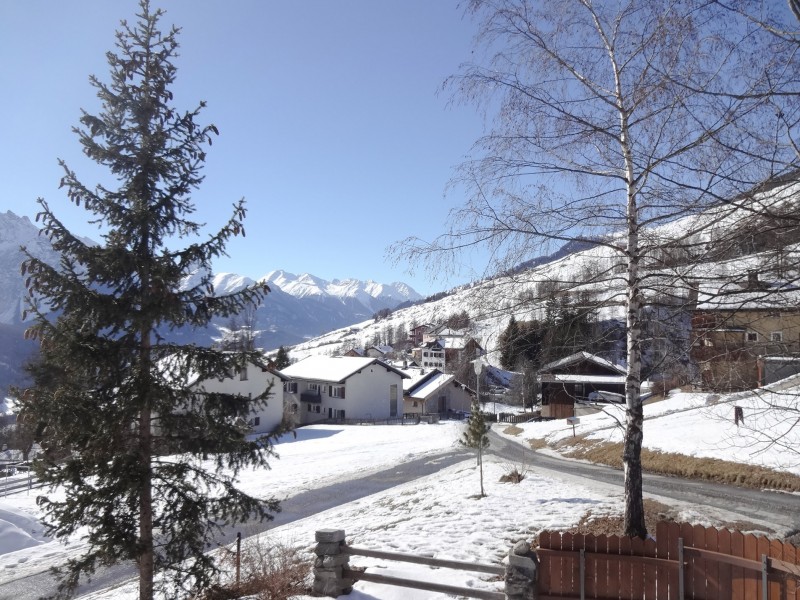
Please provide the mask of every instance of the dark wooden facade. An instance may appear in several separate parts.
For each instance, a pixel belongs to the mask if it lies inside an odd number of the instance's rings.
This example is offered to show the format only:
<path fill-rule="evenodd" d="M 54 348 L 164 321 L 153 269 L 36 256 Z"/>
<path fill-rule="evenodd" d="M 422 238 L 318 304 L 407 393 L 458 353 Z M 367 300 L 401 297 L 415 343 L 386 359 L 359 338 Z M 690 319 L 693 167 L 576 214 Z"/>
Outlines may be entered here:
<path fill-rule="evenodd" d="M 538 372 L 542 401 L 542 418 L 567 418 L 575 415 L 575 401 L 586 401 L 591 393 L 603 391 L 618 394 L 624 394 L 625 382 L 625 371 L 623 367 L 586 352 L 580 352 L 543 366 Z"/>

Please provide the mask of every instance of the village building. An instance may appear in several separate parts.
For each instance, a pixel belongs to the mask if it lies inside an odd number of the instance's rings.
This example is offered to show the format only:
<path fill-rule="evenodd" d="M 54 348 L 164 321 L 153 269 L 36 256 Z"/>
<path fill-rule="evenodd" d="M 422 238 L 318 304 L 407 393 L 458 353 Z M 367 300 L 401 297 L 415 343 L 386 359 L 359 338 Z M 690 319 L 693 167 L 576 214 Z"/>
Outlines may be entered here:
<path fill-rule="evenodd" d="M 565 418 L 575 416 L 576 403 L 585 402 L 611 402 L 624 400 L 626 372 L 624 367 L 587 352 L 579 352 L 543 366 L 536 372 L 541 391 L 541 417 L 546 418 Z"/>
<path fill-rule="evenodd" d="M 402 370 L 410 377 L 403 382 L 404 406 L 404 416 L 425 415 L 435 414 L 441 417 L 445 417 L 455 412 L 469 411 L 474 396 L 474 392 L 455 379 L 453 375 L 444 373 L 437 369 L 412 368 Z"/>
<path fill-rule="evenodd" d="M 257 398 L 268 390 L 267 399 L 254 409 L 246 422 L 250 432 L 260 434 L 269 433 L 276 429 L 282 423 L 284 416 L 284 398 L 283 383 L 285 379 L 281 372 L 274 369 L 267 363 L 257 362 L 251 362 L 242 367 L 238 371 L 223 378 L 212 378 L 201 380 L 196 376 L 190 382 L 190 387 L 200 393 L 219 393 L 240 395 L 252 398 Z"/>
<path fill-rule="evenodd" d="M 706 389 L 724 392 L 753 389 L 800 372 L 800 289 L 777 290 L 763 284 L 758 284 L 751 278 L 749 286 L 745 289 L 730 287 L 712 291 L 701 289 L 692 315 L 691 358 L 697 366 L 701 385 Z"/>
<path fill-rule="evenodd" d="M 287 410 L 295 424 L 302 425 L 327 420 L 357 419 L 362 420 L 382 420 L 402 416 L 402 403 L 403 381 L 408 376 L 398 369 L 377 358 L 340 356 L 336 357 L 310 356 L 284 369 L 281 374 L 288 379 L 284 386 Z"/>

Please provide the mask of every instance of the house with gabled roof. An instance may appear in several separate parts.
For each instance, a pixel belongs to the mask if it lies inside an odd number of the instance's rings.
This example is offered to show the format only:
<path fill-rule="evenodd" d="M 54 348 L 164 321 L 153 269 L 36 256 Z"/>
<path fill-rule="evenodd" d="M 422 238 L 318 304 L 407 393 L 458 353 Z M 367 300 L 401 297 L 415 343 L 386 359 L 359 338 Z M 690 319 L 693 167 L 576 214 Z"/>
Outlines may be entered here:
<path fill-rule="evenodd" d="M 409 337 L 412 342 L 414 346 L 418 346 L 423 343 L 425 335 L 427 332 L 434 328 L 433 324 L 426 323 L 414 326 L 409 332 Z"/>
<path fill-rule="evenodd" d="M 286 404 L 295 424 L 308 424 L 326 420 L 362 419 L 367 420 L 381 420 L 402 416 L 402 402 L 403 382 L 408 376 L 398 369 L 377 358 L 340 356 L 334 357 L 310 356 L 284 369 L 282 373 L 288 380 L 284 386 Z"/>
<path fill-rule="evenodd" d="M 393 354 L 394 350 L 392 346 L 388 345 L 373 345 L 365 351 L 364 355 L 374 358 L 387 359 L 389 355 Z"/>
<path fill-rule="evenodd" d="M 611 398 L 624 398 L 626 374 L 626 368 L 595 355 L 582 351 L 542 366 L 537 372 L 537 378 L 540 386 L 542 403 L 541 416 L 545 418 L 563 418 L 575 416 L 575 402 L 589 401 L 590 397 L 599 401 L 607 401 Z"/>
<path fill-rule="evenodd" d="M 202 380 L 196 375 L 191 376 L 189 386 L 200 394 L 208 394 L 221 393 L 247 396 L 252 399 L 257 398 L 268 390 L 268 395 L 265 401 L 253 409 L 248 419 L 247 425 L 252 433 L 262 434 L 271 432 L 282 423 L 284 416 L 284 396 L 283 383 L 286 378 L 269 363 L 260 361 L 252 361 L 241 367 L 235 372 L 223 378 L 211 378 Z"/>
<path fill-rule="evenodd" d="M 445 349 L 439 342 L 434 340 L 434 341 L 423 342 L 421 345 L 413 349 L 412 355 L 417 364 L 424 368 L 436 368 L 443 371 L 445 367 Z"/>
<path fill-rule="evenodd" d="M 453 412 L 470 410 L 471 402 L 476 393 L 455 379 L 453 375 L 444 373 L 437 369 L 410 368 L 402 370 L 410 377 L 403 382 L 404 408 L 404 415 L 423 415 L 436 414 L 443 416 Z"/>
<path fill-rule="evenodd" d="M 697 366 L 703 387 L 717 391 L 737 391 L 751 389 L 800 372 L 800 289 L 794 286 L 784 286 L 759 281 L 756 274 L 750 273 L 746 283 L 730 283 L 715 288 L 703 287 L 696 292 L 691 324 L 691 358 Z"/>

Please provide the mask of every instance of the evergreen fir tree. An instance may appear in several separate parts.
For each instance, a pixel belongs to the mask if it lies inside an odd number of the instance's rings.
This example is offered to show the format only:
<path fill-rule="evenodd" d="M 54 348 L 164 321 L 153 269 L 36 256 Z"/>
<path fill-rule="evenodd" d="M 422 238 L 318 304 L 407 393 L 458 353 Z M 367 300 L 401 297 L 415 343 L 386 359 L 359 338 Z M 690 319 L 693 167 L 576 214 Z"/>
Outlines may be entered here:
<path fill-rule="evenodd" d="M 287 350 L 281 345 L 278 350 L 275 357 L 274 362 L 275 368 L 279 370 L 283 369 L 287 367 L 291 364 Z"/>
<path fill-rule="evenodd" d="M 500 354 L 500 363 L 502 367 L 507 370 L 512 370 L 516 367 L 519 356 L 519 347 L 520 329 L 513 314 L 510 318 L 507 326 L 500 338 L 499 342 Z"/>
<path fill-rule="evenodd" d="M 466 425 L 466 429 L 459 440 L 462 445 L 476 450 L 478 454 L 478 462 L 480 478 L 480 496 L 484 497 L 482 458 L 484 450 L 489 447 L 489 443 L 488 433 L 490 428 L 486 421 L 481 409 L 480 403 L 476 397 L 471 404 L 471 413 Z"/>
<path fill-rule="evenodd" d="M 259 302 L 269 289 L 263 284 L 228 296 L 214 296 L 210 275 L 211 259 L 224 253 L 229 238 L 242 234 L 245 213 L 243 201 L 234 204 L 231 218 L 214 236 L 198 242 L 200 224 L 189 219 L 194 210 L 191 194 L 202 182 L 201 168 L 216 128 L 195 123 L 203 104 L 185 113 L 173 108 L 171 88 L 176 75 L 177 28 L 163 34 L 157 26 L 162 13 L 142 0 L 136 24 L 120 23 L 115 52 L 109 52 L 110 84 L 91 77 L 103 107 L 96 116 L 83 111 L 76 133 L 87 157 L 109 169 L 119 182 L 117 189 L 84 186 L 65 163 L 62 184 L 71 202 L 86 209 L 92 221 L 102 227 L 103 243 L 90 247 L 64 227 L 45 201 L 40 199 L 43 230 L 61 256 L 59 266 L 49 266 L 28 254 L 23 266 L 36 323 L 27 333 L 41 342 L 42 363 L 32 372 L 36 381 L 23 397 L 22 413 L 36 418 L 46 456 L 37 466 L 41 480 L 65 492 L 57 498 L 39 497 L 52 534 L 62 538 L 88 527 L 88 550 L 65 567 L 57 597 L 71 597 L 82 575 L 109 564 L 133 559 L 139 569 L 139 599 L 148 600 L 154 596 L 154 573 L 165 573 L 166 597 L 185 597 L 210 585 L 216 571 L 213 559 L 205 553 L 222 527 L 253 518 L 270 518 L 278 503 L 244 494 L 235 487 L 235 475 L 242 467 L 267 466 L 273 437 L 248 441 L 240 424 L 266 399 L 268 389 L 256 399 L 226 394 L 207 394 L 189 382 L 223 377 L 257 356 L 254 352 L 224 352 L 207 348 L 171 344 L 158 333 L 169 328 L 207 326 L 213 317 L 228 318 Z M 191 289 L 182 289 L 182 278 L 198 270 L 207 274 Z"/>

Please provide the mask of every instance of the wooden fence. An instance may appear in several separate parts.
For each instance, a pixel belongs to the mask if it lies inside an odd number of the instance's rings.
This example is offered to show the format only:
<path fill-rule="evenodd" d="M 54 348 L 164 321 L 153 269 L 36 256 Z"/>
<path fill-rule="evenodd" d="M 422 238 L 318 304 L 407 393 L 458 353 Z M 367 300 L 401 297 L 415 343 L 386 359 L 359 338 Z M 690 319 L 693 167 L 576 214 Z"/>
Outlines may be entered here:
<path fill-rule="evenodd" d="M 522 423 L 533 421 L 542 421 L 540 411 L 524 413 L 515 414 L 517 413 L 498 413 L 496 421 L 502 423 L 507 423 L 511 424 Z M 491 420 L 494 420 L 493 416 Z"/>
<path fill-rule="evenodd" d="M 800 549 L 788 543 L 738 532 L 685 524 L 662 522 L 657 525 L 655 539 L 586 535 L 544 531 L 540 534 L 537 554 L 540 560 L 538 588 L 540 600 L 568 599 L 620 600 L 800 600 Z"/>
<path fill-rule="evenodd" d="M 354 570 L 346 569 L 343 576 L 350 578 L 354 581 L 364 581 L 454 595 L 461 597 L 474 598 L 486 600 L 503 600 L 507 597 L 502 593 L 435 583 L 370 573 L 363 570 Z M 440 559 L 393 552 L 379 551 L 349 546 L 345 546 L 343 550 L 345 554 L 352 556 L 362 556 L 394 561 L 426 565 L 431 567 L 452 569 L 486 573 L 498 576 L 504 575 L 505 569 L 501 566 Z"/>

